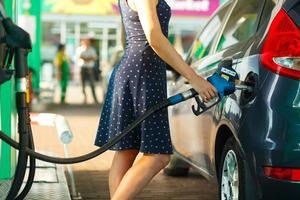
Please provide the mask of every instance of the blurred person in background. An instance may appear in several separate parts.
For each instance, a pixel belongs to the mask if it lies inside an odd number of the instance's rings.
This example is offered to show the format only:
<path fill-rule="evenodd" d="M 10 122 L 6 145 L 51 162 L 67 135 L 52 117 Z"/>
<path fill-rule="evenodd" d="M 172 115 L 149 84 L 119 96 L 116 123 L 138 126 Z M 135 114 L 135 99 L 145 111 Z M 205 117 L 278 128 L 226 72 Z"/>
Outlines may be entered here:
<path fill-rule="evenodd" d="M 82 85 L 82 91 L 84 96 L 84 100 L 85 104 L 87 101 L 87 97 L 85 89 L 86 85 L 86 82 L 89 82 L 94 100 L 95 103 L 98 104 L 98 101 L 95 90 L 95 73 L 94 66 L 95 68 L 95 63 L 97 60 L 97 55 L 96 50 L 92 47 L 90 43 L 90 39 L 84 39 L 81 41 L 81 45 L 76 51 L 77 63 L 80 68 L 80 72 Z"/>
<path fill-rule="evenodd" d="M 56 72 L 57 78 L 60 84 L 61 92 L 60 99 L 60 103 L 64 104 L 67 90 L 67 88 L 70 76 L 70 70 L 69 59 L 65 52 L 65 45 L 63 44 L 59 44 L 55 59 L 54 65 L 56 66 Z"/>
<path fill-rule="evenodd" d="M 94 67 L 94 71 L 95 81 L 97 82 L 101 81 L 101 74 L 102 70 L 100 64 L 100 56 L 97 56 L 97 58 L 94 63 L 95 63 Z M 90 39 L 91 47 L 93 47 L 95 50 L 97 55 L 99 55 L 99 50 L 97 48 L 97 41 L 94 39 Z"/>

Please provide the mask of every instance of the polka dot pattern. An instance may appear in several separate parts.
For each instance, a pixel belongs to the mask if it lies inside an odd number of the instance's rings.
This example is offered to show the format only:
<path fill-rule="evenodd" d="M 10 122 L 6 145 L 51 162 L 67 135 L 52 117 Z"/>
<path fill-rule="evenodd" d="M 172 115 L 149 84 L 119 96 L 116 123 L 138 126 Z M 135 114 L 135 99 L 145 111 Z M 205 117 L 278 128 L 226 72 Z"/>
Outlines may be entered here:
<path fill-rule="evenodd" d="M 131 123 L 137 118 L 145 113 L 145 111 L 162 100 L 167 98 L 166 75 L 166 64 L 153 50 L 148 43 L 140 22 L 137 13 L 130 8 L 125 0 L 119 0 L 119 5 L 121 12 L 126 34 L 126 50 L 120 62 L 114 69 L 110 78 L 109 84 L 100 120 L 96 138 L 95 145 L 101 147 L 112 138 L 119 134 Z M 164 109 L 152 115 L 133 130 L 133 131 L 110 149 L 114 150 L 137 149 L 141 152 L 155 154 L 173 154 L 168 118 L 168 110 Z M 168 36 L 168 26 L 171 13 L 170 8 L 164 0 L 159 0 L 157 7 L 158 16 L 163 34 Z"/>

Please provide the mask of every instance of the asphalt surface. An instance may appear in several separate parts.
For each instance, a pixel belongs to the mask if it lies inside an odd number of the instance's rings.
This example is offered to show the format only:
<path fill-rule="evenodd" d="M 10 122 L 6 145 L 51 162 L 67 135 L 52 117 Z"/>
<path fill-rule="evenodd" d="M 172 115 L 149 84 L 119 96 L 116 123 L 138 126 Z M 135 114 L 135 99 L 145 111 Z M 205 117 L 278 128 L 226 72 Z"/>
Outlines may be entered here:
<path fill-rule="evenodd" d="M 96 105 L 92 103 L 92 99 L 90 93 L 87 103 L 83 103 L 83 97 L 79 86 L 70 86 L 67 96 L 67 104 L 63 105 L 57 103 L 45 106 L 34 106 L 34 110 L 43 112 L 60 114 L 65 116 L 69 123 L 74 136 L 73 142 L 68 147 L 70 152 L 70 156 L 75 156 L 87 153 L 97 148 L 93 145 L 96 131 L 98 124 L 101 105 Z M 193 170 L 187 177 L 169 177 L 160 172 L 141 193 L 136 200 L 165 200 L 169 199 L 176 200 L 217 200 L 217 186 L 207 181 Z M 72 165 L 75 177 L 77 189 L 84 200 L 105 200 L 109 199 L 108 182 L 108 174 L 113 155 L 113 152 L 108 151 L 96 158 L 83 163 Z M 63 148 L 58 139 L 55 128 L 49 127 L 43 127 L 34 125 L 33 128 L 37 149 L 43 151 L 50 152 L 63 157 Z M 97 89 L 98 94 L 102 94 L 100 88 Z M 58 102 L 58 94 L 56 94 L 55 101 Z M 103 99 L 99 97 L 100 101 Z"/>

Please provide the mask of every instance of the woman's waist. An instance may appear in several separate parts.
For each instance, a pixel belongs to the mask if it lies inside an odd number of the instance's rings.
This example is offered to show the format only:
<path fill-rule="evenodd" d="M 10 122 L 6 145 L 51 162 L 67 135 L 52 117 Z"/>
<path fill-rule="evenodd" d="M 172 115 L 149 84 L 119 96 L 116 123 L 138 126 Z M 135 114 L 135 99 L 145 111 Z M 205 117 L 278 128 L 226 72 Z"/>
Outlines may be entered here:
<path fill-rule="evenodd" d="M 138 44 L 149 45 L 146 36 L 142 35 L 131 35 L 126 37 L 126 42 L 129 44 Z"/>
<path fill-rule="evenodd" d="M 127 42 L 125 47 L 124 56 L 127 57 L 133 55 L 135 55 L 135 57 L 140 56 L 138 57 L 143 57 L 144 54 L 151 55 L 157 55 L 154 52 L 154 51 L 151 46 L 147 43 L 143 43 L 137 42 L 138 43 L 131 42 Z"/>
<path fill-rule="evenodd" d="M 154 71 L 166 71 L 166 68 L 167 66 L 165 62 L 159 58 L 153 57 L 154 58 L 145 57 L 125 56 L 120 62 L 120 66 L 119 68 L 123 70 L 139 70 L 139 69 L 147 71 L 147 70 Z"/>
<path fill-rule="evenodd" d="M 128 45 L 125 50 L 124 56 L 123 56 L 122 60 L 124 60 L 128 62 L 129 63 L 136 64 L 140 63 L 159 64 L 163 64 L 165 63 L 155 52 L 151 47 L 144 48 L 140 49 L 136 48 L 130 48 L 133 46 Z"/>

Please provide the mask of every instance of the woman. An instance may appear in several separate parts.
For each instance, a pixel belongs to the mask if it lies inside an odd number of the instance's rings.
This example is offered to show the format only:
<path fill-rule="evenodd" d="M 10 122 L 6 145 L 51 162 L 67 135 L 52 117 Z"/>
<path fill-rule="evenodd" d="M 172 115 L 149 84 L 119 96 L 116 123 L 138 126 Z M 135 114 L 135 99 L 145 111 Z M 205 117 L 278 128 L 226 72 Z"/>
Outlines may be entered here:
<path fill-rule="evenodd" d="M 163 0 L 119 0 L 119 5 L 126 35 L 126 44 L 125 53 L 119 64 L 114 70 L 111 77 L 100 121 L 95 144 L 100 147 L 107 142 L 126 127 L 135 119 L 140 116 L 149 108 L 163 99 L 167 98 L 166 77 L 166 62 L 188 80 L 193 87 L 206 102 L 217 95 L 214 87 L 204 79 L 196 74 L 191 67 L 187 65 L 181 57 L 172 46 L 167 39 L 168 31 L 168 25 L 171 13 L 170 6 Z M 112 200 L 122 200 L 133 199 L 146 185 L 156 174 L 168 164 L 172 150 L 167 109 L 156 113 L 146 120 L 131 133 L 111 149 L 116 151 L 109 174 L 109 187 Z M 136 157 L 140 151 L 144 155 L 133 165 Z"/>
<path fill-rule="evenodd" d="M 63 44 L 59 44 L 55 60 L 55 65 L 57 69 L 57 78 L 60 82 L 61 92 L 61 96 L 60 101 L 62 104 L 65 103 L 65 98 L 68 84 L 70 73 L 69 64 L 69 60 L 65 52 L 65 45 Z"/>

